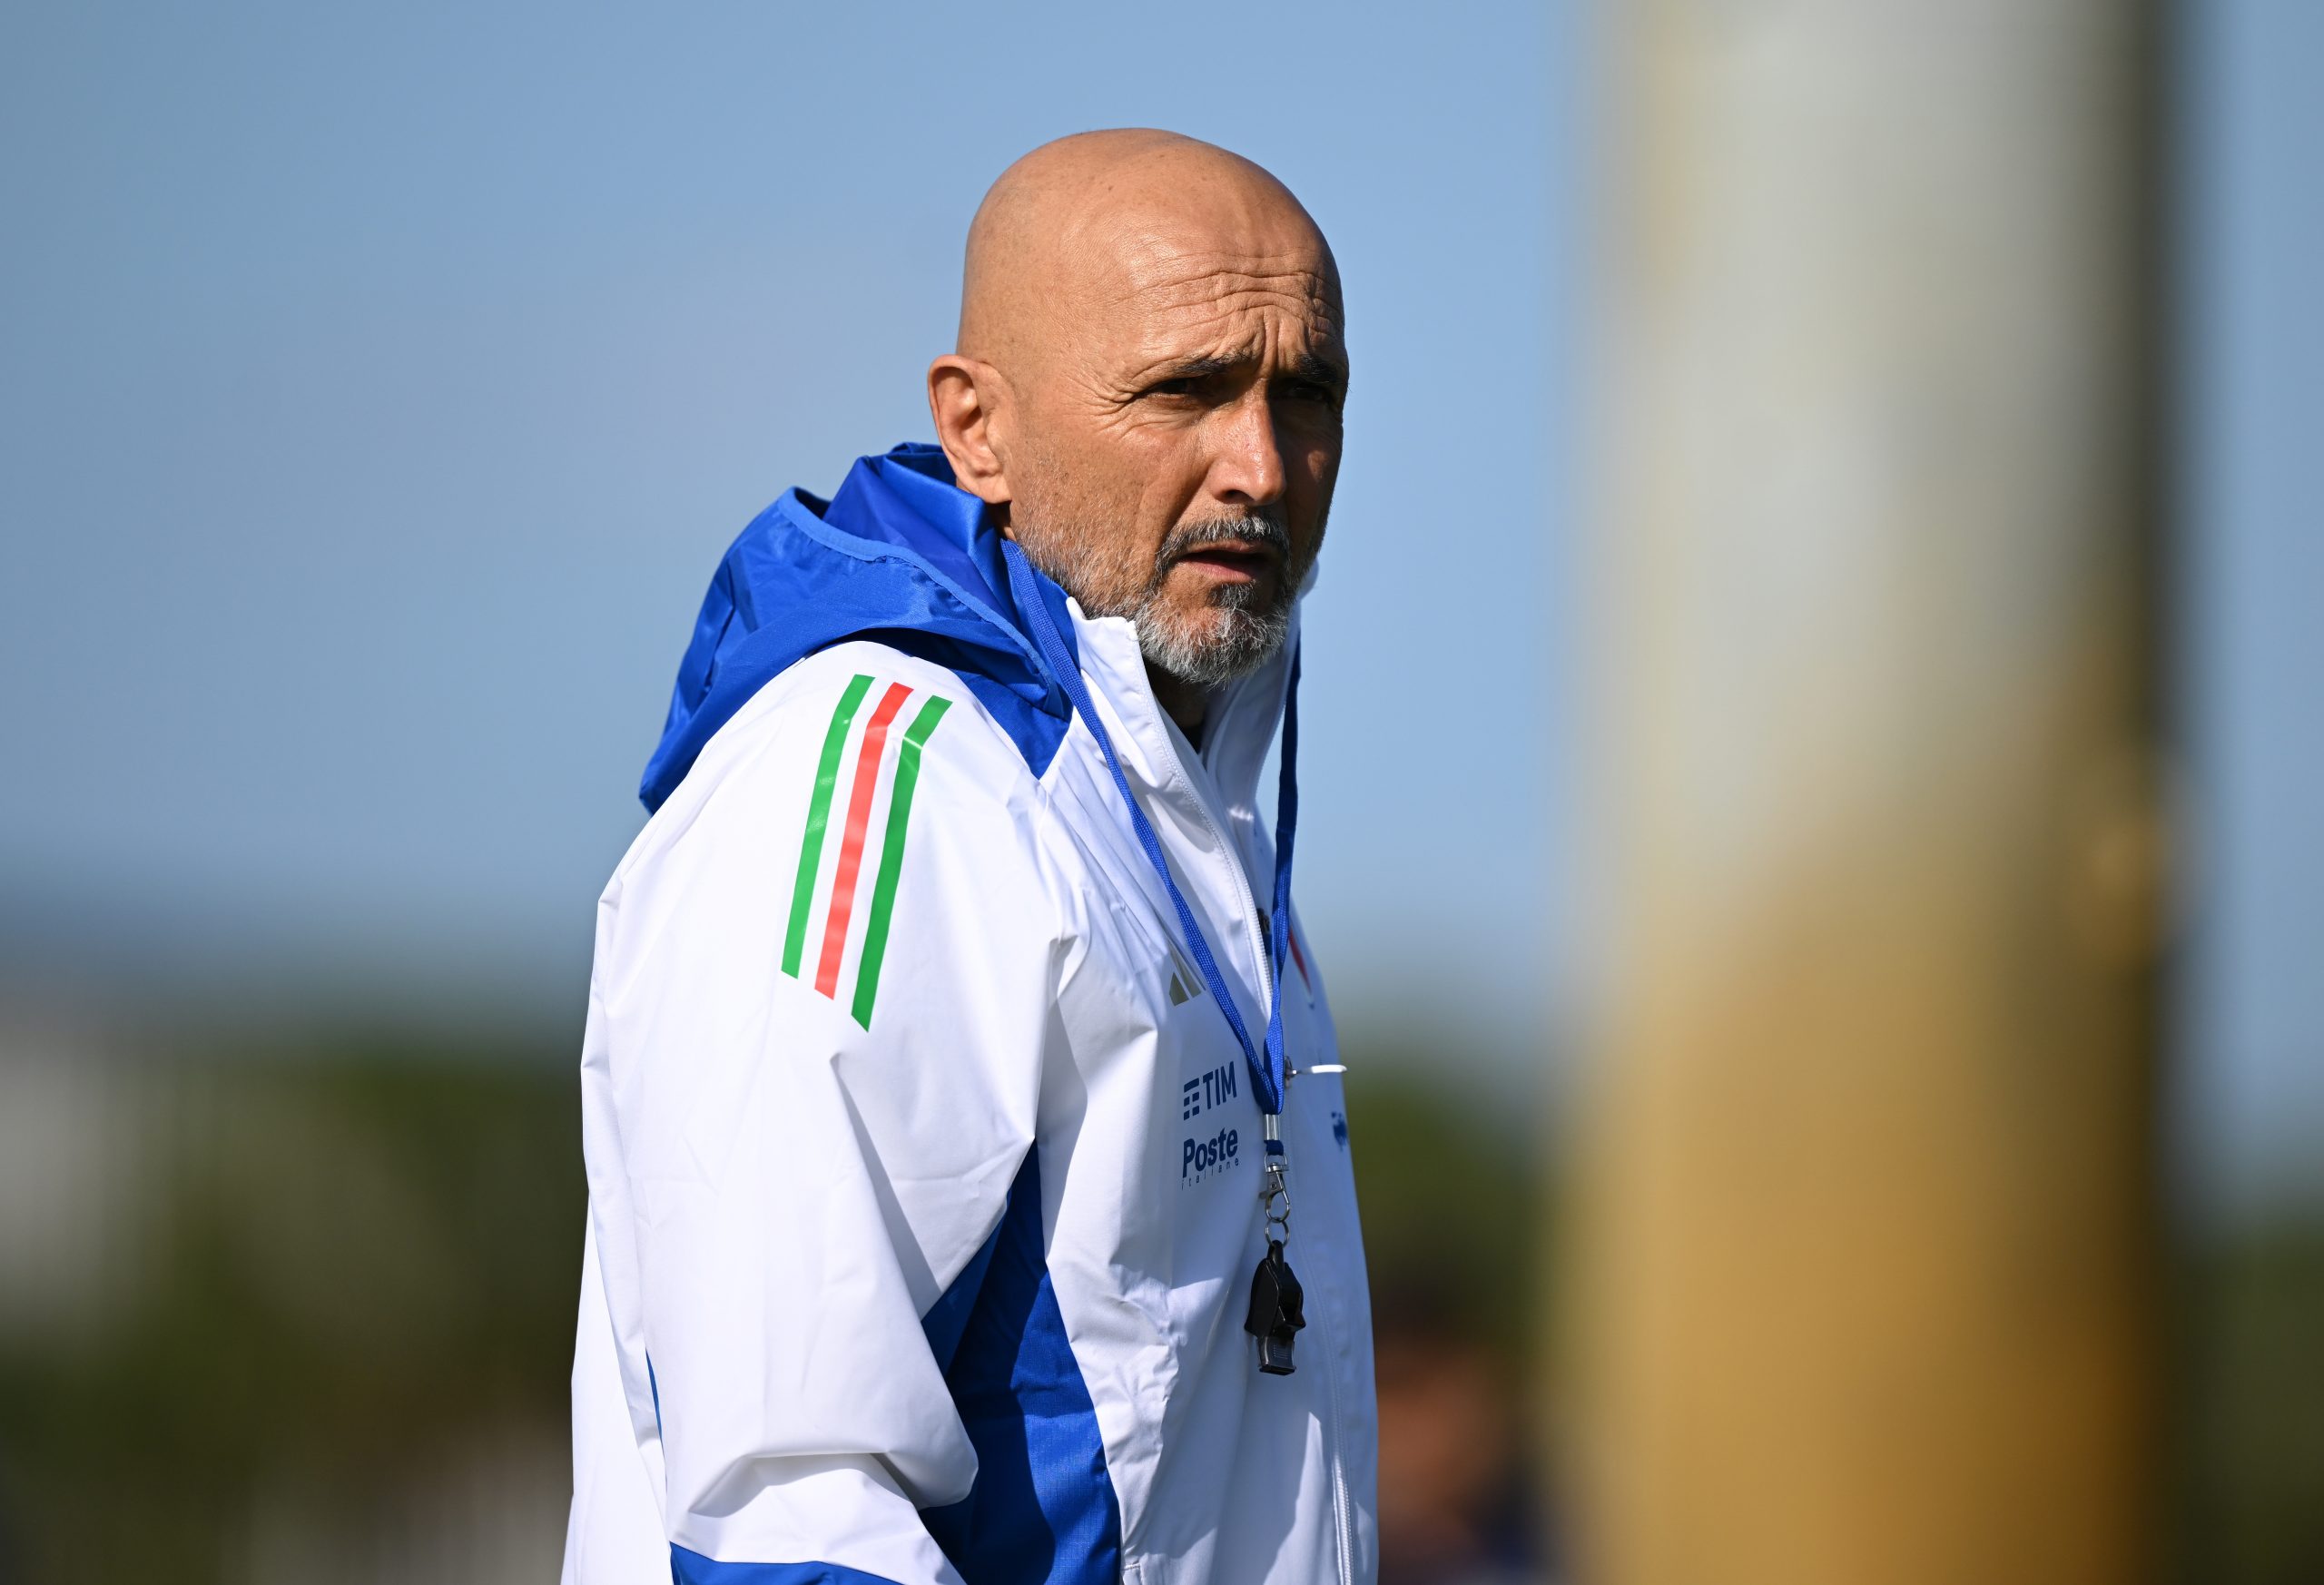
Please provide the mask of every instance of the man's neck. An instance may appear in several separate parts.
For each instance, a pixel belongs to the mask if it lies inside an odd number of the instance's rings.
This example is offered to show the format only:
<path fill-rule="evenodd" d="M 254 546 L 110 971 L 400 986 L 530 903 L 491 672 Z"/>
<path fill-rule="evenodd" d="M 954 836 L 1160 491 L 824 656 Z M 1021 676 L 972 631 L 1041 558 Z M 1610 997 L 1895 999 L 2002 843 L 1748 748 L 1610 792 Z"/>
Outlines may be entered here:
<path fill-rule="evenodd" d="M 1212 690 L 1190 684 L 1164 672 L 1149 662 L 1146 667 L 1150 685 L 1159 705 L 1192 743 L 1199 750 Z"/>

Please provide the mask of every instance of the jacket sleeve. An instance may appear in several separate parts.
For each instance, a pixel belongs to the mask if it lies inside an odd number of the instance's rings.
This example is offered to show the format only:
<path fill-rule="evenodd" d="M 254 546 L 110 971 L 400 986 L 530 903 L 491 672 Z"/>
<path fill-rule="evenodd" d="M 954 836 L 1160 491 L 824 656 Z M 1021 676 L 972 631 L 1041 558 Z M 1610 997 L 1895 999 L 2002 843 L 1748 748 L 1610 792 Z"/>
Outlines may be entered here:
<path fill-rule="evenodd" d="M 1030 1143 L 1063 938 L 1059 890 L 1041 869 L 1039 797 L 1022 760 L 948 671 L 858 644 L 803 662 L 727 725 L 633 849 L 603 901 L 583 1089 L 594 1236 L 637 1446 L 658 1474 L 675 1579 L 774 1585 L 960 1584 L 918 1514 L 967 1495 L 977 1461 L 943 1377 L 944 1318 L 957 1315 Z"/>

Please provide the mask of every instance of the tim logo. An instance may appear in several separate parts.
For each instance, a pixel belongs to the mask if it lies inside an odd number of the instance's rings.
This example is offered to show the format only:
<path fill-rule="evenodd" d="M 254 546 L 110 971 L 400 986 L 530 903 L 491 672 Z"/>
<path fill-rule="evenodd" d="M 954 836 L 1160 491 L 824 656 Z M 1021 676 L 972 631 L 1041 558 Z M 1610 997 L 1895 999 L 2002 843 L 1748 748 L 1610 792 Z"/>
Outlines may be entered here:
<path fill-rule="evenodd" d="M 1182 1120 L 1191 1120 L 1204 1112 L 1235 1098 L 1237 1093 L 1237 1078 L 1235 1067 L 1230 1064 L 1206 1072 L 1182 1084 L 1181 1112 Z"/>
<path fill-rule="evenodd" d="M 1199 1183 L 1213 1173 L 1229 1168 L 1239 1163 L 1239 1132 L 1232 1127 L 1220 1129 L 1209 1137 L 1187 1137 L 1182 1143 L 1181 1184 Z M 1238 1097 L 1237 1068 L 1232 1063 L 1210 1069 L 1181 1084 L 1181 1114 L 1182 1121 L 1190 1120 Z"/>

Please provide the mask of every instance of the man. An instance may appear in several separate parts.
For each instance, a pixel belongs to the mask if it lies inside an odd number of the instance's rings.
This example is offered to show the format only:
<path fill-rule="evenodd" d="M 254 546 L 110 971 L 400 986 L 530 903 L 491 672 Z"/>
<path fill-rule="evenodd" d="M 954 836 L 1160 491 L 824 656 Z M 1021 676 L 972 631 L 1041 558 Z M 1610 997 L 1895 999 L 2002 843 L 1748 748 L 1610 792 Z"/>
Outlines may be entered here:
<path fill-rule="evenodd" d="M 766 1585 L 1363 1584 L 1374 1577 L 1374 1414 L 1365 1281 L 1330 1013 L 1288 900 L 1295 731 L 1296 600 L 1319 549 L 1339 457 L 1346 368 L 1336 267 L 1313 221 L 1267 172 L 1222 150 L 1157 132 L 1105 132 L 1044 146 L 1000 177 L 970 229 L 958 349 L 928 372 L 939 443 L 862 459 L 829 503 L 793 490 L 739 537 L 711 586 L 643 792 L 654 814 L 602 897 L 583 1075 L 591 1215 L 574 1379 L 576 1473 L 566 1580 Z M 1255 809 L 1261 763 L 1282 720 L 1281 855 Z"/>

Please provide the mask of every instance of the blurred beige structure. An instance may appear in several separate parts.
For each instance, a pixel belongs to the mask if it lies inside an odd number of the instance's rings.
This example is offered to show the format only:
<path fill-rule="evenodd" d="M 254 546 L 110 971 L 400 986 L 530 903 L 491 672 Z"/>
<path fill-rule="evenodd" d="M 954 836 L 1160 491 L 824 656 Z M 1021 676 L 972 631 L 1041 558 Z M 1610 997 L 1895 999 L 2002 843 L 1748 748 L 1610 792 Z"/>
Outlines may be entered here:
<path fill-rule="evenodd" d="M 2103 0 L 1795 0 L 1776 5 L 1653 0 L 1605 8 L 1611 107 L 1602 182 L 1610 212 L 1600 300 L 1606 396 L 1597 607 L 1609 961 L 1582 1170 L 1574 1454 L 1581 1574 L 1604 1585 L 2081 1585 L 2140 1578 L 2152 1552 L 2155 1421 L 2151 1123 L 2162 855 L 2150 607 L 2157 508 L 2154 15 Z"/>

